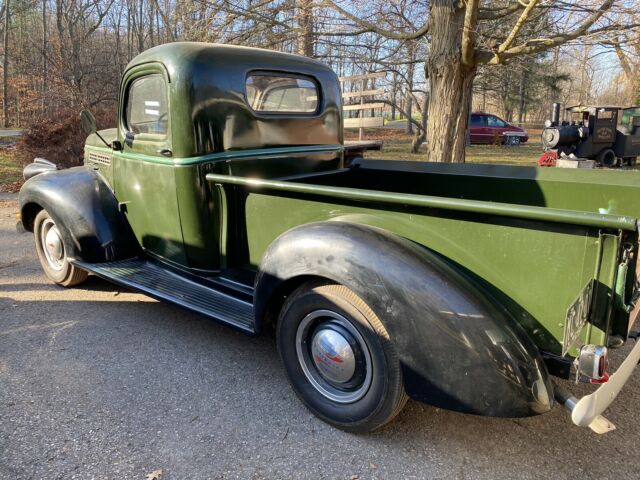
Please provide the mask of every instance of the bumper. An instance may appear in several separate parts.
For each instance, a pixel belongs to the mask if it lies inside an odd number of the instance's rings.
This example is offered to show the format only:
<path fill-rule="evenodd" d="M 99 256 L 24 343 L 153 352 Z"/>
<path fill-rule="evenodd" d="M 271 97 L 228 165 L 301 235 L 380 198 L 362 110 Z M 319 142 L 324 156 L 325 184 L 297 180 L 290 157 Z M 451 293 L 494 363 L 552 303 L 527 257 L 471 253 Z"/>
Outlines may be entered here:
<path fill-rule="evenodd" d="M 640 359 L 640 342 L 637 341 L 635 346 L 627 357 L 613 375 L 611 375 L 608 381 L 600 386 L 596 391 L 579 399 L 565 394 L 561 388 L 556 388 L 556 394 L 560 400 L 571 413 L 571 418 L 574 424 L 583 427 L 590 427 L 598 418 L 611 404 L 615 399 L 633 372 Z"/>

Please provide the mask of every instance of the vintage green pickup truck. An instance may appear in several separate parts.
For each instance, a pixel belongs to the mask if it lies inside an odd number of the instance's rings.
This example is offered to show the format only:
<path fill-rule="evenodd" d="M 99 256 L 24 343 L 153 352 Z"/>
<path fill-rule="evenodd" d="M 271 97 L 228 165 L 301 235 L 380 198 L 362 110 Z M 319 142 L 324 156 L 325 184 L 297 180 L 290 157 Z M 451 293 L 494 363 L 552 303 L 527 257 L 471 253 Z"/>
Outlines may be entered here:
<path fill-rule="evenodd" d="M 640 186 L 640 173 L 363 160 L 345 163 L 340 86 L 335 73 L 319 62 L 303 57 L 256 49 L 199 43 L 174 43 L 151 48 L 130 62 L 122 79 L 116 129 L 96 131 L 94 118 L 85 111 L 81 120 L 91 134 L 86 142 L 84 166 L 62 170 L 42 158 L 27 166 L 20 201 L 23 227 L 34 232 L 38 256 L 48 278 L 62 286 L 76 286 L 90 273 L 202 314 L 253 336 L 273 325 L 282 362 L 295 392 L 313 413 L 335 426 L 352 431 L 369 431 L 386 423 L 400 411 L 408 397 L 441 407 L 481 415 L 520 417 L 548 412 L 557 400 L 569 409 L 574 423 L 602 431 L 613 428 L 600 414 L 610 405 L 640 360 L 640 347 L 635 346 L 613 375 L 608 376 L 608 351 L 633 339 Z M 551 381 L 552 376 L 599 383 L 591 394 L 578 399 Z"/>

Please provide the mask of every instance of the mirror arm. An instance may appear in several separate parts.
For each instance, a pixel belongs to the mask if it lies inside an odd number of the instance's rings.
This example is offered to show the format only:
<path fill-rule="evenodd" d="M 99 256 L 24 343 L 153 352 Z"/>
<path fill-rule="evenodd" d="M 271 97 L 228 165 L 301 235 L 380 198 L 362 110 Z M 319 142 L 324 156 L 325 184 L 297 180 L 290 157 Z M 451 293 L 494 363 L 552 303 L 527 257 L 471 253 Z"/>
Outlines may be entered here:
<path fill-rule="evenodd" d="M 112 145 L 111 145 L 100 135 L 98 131 L 93 132 L 98 136 L 98 137 L 107 147 L 112 148 Z"/>

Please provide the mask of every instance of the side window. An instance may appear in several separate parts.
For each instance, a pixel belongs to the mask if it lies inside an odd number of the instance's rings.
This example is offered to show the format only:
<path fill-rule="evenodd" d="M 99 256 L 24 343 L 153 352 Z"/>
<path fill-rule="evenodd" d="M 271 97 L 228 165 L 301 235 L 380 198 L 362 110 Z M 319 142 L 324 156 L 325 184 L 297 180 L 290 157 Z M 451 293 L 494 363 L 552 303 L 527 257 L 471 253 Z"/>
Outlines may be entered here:
<path fill-rule="evenodd" d="M 135 134 L 139 133 L 166 136 L 168 128 L 168 104 L 166 86 L 164 79 L 161 74 L 153 74 L 135 79 L 129 86 L 125 115 L 126 128 Z"/>
<path fill-rule="evenodd" d="M 245 89 L 246 98 L 250 107 L 255 111 L 277 113 L 313 113 L 317 111 L 319 94 L 317 84 L 310 78 L 301 76 L 270 73 L 252 73 L 246 78 Z"/>
<path fill-rule="evenodd" d="M 485 122 L 483 122 L 484 117 L 485 116 L 472 114 L 471 116 L 470 125 L 474 127 L 480 126 L 484 126 Z"/>
<path fill-rule="evenodd" d="M 506 127 L 506 123 L 497 117 L 491 115 L 487 117 L 488 121 L 488 125 L 492 127 Z"/>

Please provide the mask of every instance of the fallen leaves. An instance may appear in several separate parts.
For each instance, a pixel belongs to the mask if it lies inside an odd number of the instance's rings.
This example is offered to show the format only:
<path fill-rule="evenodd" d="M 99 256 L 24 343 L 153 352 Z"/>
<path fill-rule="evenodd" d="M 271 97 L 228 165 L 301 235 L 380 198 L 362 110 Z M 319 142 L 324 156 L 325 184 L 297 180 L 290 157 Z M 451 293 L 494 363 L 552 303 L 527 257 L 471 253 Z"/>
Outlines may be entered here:
<path fill-rule="evenodd" d="M 21 181 L 10 182 L 0 185 L 0 192 L 14 193 L 19 191 L 24 181 L 20 180 Z"/>
<path fill-rule="evenodd" d="M 147 474 L 146 480 L 160 480 L 161 477 L 163 473 L 162 469 L 157 469 Z"/>

